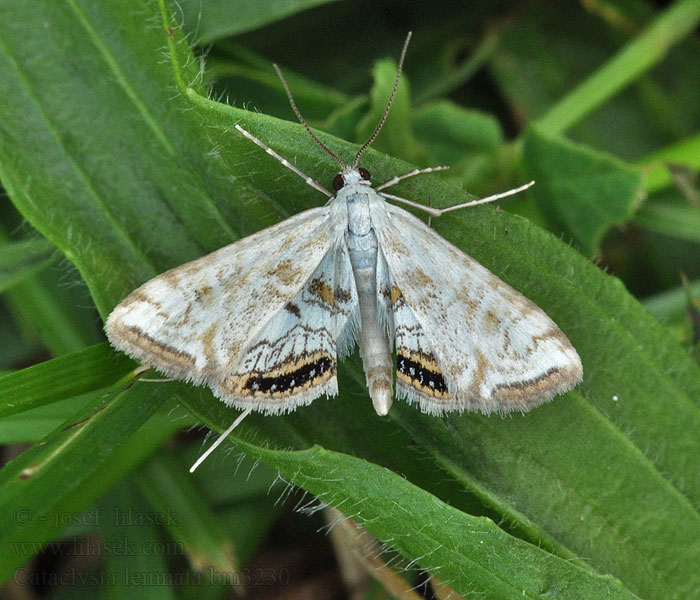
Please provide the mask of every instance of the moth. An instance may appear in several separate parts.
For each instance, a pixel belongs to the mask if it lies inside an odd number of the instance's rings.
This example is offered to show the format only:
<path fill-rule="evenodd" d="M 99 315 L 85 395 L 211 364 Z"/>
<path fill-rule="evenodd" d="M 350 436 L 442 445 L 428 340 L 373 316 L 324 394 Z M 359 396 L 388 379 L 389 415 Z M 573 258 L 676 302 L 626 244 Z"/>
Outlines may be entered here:
<path fill-rule="evenodd" d="M 446 213 L 387 193 L 383 190 L 409 177 L 439 169 L 417 169 L 372 188 L 370 173 L 358 162 L 379 133 L 392 105 L 410 35 L 403 46 L 393 90 L 381 121 L 349 165 L 345 163 L 316 137 L 298 110 L 282 73 L 277 69 L 296 116 L 315 142 L 341 166 L 329 192 L 239 125 L 235 128 L 330 199 L 326 204 L 301 213 L 203 257 L 163 273 L 138 288 L 114 309 L 106 323 L 106 334 L 114 347 L 171 377 L 209 386 L 215 395 L 229 406 L 271 414 L 287 413 L 320 397 L 337 395 L 337 363 L 359 345 L 370 398 L 378 415 L 387 415 L 395 394 L 435 416 L 451 411 L 509 412 L 524 411 L 574 387 L 583 378 L 580 357 L 563 332 L 540 308 L 446 240 L 423 221 L 387 199 L 420 208 L 435 216 Z M 491 201 L 518 190 L 449 208 L 455 209 Z"/>

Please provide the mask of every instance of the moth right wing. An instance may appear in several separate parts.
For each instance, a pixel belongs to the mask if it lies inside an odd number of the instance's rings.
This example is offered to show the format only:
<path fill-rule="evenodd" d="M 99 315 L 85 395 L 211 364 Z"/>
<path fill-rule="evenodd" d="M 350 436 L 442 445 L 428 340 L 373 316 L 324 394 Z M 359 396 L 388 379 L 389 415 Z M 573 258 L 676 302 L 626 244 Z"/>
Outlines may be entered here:
<path fill-rule="evenodd" d="M 336 276 L 336 269 L 343 273 L 343 250 L 338 238 L 338 230 L 343 230 L 326 206 L 306 211 L 194 261 L 172 269 L 147 282 L 127 297 L 110 315 L 106 324 L 107 337 L 116 348 L 172 377 L 207 385 L 227 404 L 274 412 L 291 410 L 299 403 L 307 403 L 319 395 L 336 393 L 336 341 L 343 333 L 352 304 L 354 287 L 347 289 L 350 282 Z M 304 376 L 306 386 L 291 390 L 286 375 L 296 373 Z M 322 299 L 337 287 L 343 302 L 323 304 Z M 264 361 L 260 352 L 264 338 L 272 342 Z M 282 395 L 271 387 L 287 381 L 286 393 Z M 304 336 L 314 342 L 313 347 L 304 342 Z"/>
<path fill-rule="evenodd" d="M 376 229 L 389 274 L 390 289 L 383 292 L 390 300 L 394 324 L 397 361 L 397 394 L 418 403 L 423 411 L 438 414 L 450 411 L 508 412 L 515 410 L 525 411 L 571 388 L 582 379 L 582 366 L 578 354 L 561 330 L 539 307 L 447 241 L 416 217 L 399 207 L 385 204 L 386 210 L 372 216 L 378 225 Z"/>

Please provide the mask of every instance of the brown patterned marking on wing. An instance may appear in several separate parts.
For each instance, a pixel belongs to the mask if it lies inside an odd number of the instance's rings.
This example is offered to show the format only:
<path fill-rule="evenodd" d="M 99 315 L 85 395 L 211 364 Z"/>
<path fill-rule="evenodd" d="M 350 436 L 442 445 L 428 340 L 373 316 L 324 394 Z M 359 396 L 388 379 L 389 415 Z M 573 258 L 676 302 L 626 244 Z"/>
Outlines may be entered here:
<path fill-rule="evenodd" d="M 397 349 L 397 379 L 407 384 L 428 396 L 439 399 L 449 399 L 449 393 L 441 371 L 432 355 L 421 352 L 413 352 L 402 349 Z"/>
<path fill-rule="evenodd" d="M 333 307 L 335 303 L 334 290 L 319 278 L 314 278 L 309 285 L 309 293 L 318 297 L 326 304 Z"/>
<path fill-rule="evenodd" d="M 336 286 L 333 291 L 334 297 L 340 304 L 344 304 L 349 303 L 352 297 L 350 291 L 346 289 L 341 288 L 340 286 Z"/>
<path fill-rule="evenodd" d="M 544 333 L 540 335 L 533 336 L 533 340 L 537 343 L 541 341 L 546 341 L 550 339 L 555 339 L 559 341 L 563 346 L 567 348 L 571 347 L 571 343 L 566 336 L 558 327 L 554 326 Z"/>
<path fill-rule="evenodd" d="M 322 352 L 316 352 L 309 354 L 303 354 L 297 357 L 290 357 L 275 368 L 264 372 L 257 371 L 241 374 L 236 374 L 220 382 L 219 389 L 225 393 L 240 397 L 260 397 L 281 398 L 293 396 L 311 388 L 320 386 L 335 376 L 337 365 L 334 357 Z"/>
<path fill-rule="evenodd" d="M 174 288 L 178 288 L 180 285 L 180 275 L 184 274 L 186 265 L 183 265 L 182 269 L 174 268 L 169 270 L 159 275 L 158 277 L 167 282 L 170 287 Z"/>
<path fill-rule="evenodd" d="M 286 259 L 281 261 L 272 269 L 268 272 L 268 276 L 277 278 L 283 285 L 288 286 L 294 284 L 298 279 L 301 271 L 299 267 L 294 264 L 291 260 Z"/>
<path fill-rule="evenodd" d="M 474 296 L 472 292 L 464 288 L 460 287 L 456 294 L 459 304 L 466 306 L 469 310 L 466 312 L 471 313 L 477 313 L 479 306 L 479 299 Z"/>
<path fill-rule="evenodd" d="M 204 285 L 200 288 L 194 291 L 196 301 L 201 302 L 205 306 L 210 305 L 213 299 L 212 293 L 212 287 L 208 285 Z"/>
<path fill-rule="evenodd" d="M 411 284 L 417 289 L 430 288 L 430 286 L 434 285 L 433 279 L 421 268 L 419 266 L 415 266 L 410 275 Z"/>
<path fill-rule="evenodd" d="M 216 352 L 214 345 L 214 339 L 220 323 L 215 322 L 208 328 L 202 336 L 203 347 L 203 351 L 209 365 L 215 364 Z"/>
<path fill-rule="evenodd" d="M 496 314 L 493 310 L 489 310 L 485 313 L 484 324 L 484 331 L 488 334 L 492 334 L 499 330 L 501 322 Z"/>
<path fill-rule="evenodd" d="M 119 342 L 118 347 L 150 364 L 155 360 L 157 366 L 175 367 L 184 371 L 194 369 L 196 363 L 195 358 L 186 352 L 158 341 L 135 326 L 125 326 L 114 322 L 110 329 L 110 338 Z"/>
<path fill-rule="evenodd" d="M 402 293 L 398 287 L 394 285 L 394 286 L 391 287 L 390 294 L 390 298 L 392 306 L 395 306 L 403 297 Z"/>
<path fill-rule="evenodd" d="M 525 380 L 499 384 L 494 387 L 493 396 L 501 404 L 519 407 L 529 407 L 533 398 L 548 398 L 556 394 L 563 393 L 575 385 L 581 378 L 581 372 L 578 366 L 567 368 L 553 367 L 538 376 Z"/>
<path fill-rule="evenodd" d="M 137 289 L 128 296 L 121 302 L 120 306 L 125 307 L 129 306 L 134 303 L 138 303 L 142 302 L 148 304 L 157 308 L 162 308 L 162 302 L 154 300 L 145 294 L 141 289 Z"/>
<path fill-rule="evenodd" d="M 481 395 L 480 388 L 485 379 L 486 369 L 489 363 L 488 360 L 481 350 L 477 348 L 475 349 L 476 357 L 476 368 L 471 385 L 471 394 L 475 397 L 480 397 Z"/>
<path fill-rule="evenodd" d="M 286 311 L 292 314 L 298 318 L 302 317 L 301 316 L 301 312 L 299 306 L 295 304 L 292 302 L 288 302 L 284 307 Z"/>

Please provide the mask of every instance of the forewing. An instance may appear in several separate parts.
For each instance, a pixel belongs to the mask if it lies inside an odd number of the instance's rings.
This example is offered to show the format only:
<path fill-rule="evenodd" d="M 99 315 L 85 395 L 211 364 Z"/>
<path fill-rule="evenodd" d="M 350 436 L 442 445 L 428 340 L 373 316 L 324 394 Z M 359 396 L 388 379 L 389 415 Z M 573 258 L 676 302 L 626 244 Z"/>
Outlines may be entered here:
<path fill-rule="evenodd" d="M 296 295 L 288 300 L 247 343 L 235 370 L 214 385 L 215 393 L 227 403 L 242 408 L 250 407 L 268 413 L 288 412 L 308 403 L 321 394 L 332 396 L 337 394 L 337 355 L 346 352 L 354 343 L 354 331 L 357 325 L 357 296 L 346 246 L 339 243 L 327 254 Z"/>
<path fill-rule="evenodd" d="M 377 218 L 377 233 L 388 267 L 391 281 L 396 339 L 398 393 L 412 402 L 418 402 L 424 412 L 439 413 L 454 410 L 493 412 L 525 411 L 570 389 L 581 380 L 582 368 L 578 354 L 556 324 L 536 305 L 444 239 L 421 221 L 401 208 L 386 204 L 387 210 Z"/>
<path fill-rule="evenodd" d="M 227 403 L 236 405 L 241 398 L 232 384 L 232 375 L 241 376 L 244 362 L 250 354 L 250 340 L 259 340 L 268 326 L 280 336 L 289 335 L 293 346 L 298 331 L 281 320 L 280 315 L 290 314 L 290 304 L 312 280 L 312 276 L 327 255 L 334 255 L 338 234 L 326 206 L 304 212 L 201 258 L 161 274 L 136 290 L 114 309 L 106 323 L 107 336 L 115 347 L 170 376 L 208 385 Z M 325 357 L 323 386 L 316 386 L 316 396 L 332 390 L 335 383 L 335 340 L 332 336 L 319 342 L 317 351 Z M 313 313 L 310 317 L 316 327 L 329 315 Z"/>

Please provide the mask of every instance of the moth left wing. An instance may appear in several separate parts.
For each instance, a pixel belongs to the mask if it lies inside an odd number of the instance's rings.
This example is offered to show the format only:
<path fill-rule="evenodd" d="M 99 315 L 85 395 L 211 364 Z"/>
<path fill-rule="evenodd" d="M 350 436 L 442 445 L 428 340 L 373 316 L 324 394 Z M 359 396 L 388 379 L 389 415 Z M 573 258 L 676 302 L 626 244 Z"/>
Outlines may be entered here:
<path fill-rule="evenodd" d="M 355 332 L 359 323 L 358 301 L 348 253 L 344 243 L 332 248 L 297 293 L 286 302 L 247 342 L 236 367 L 213 386 L 216 395 L 228 404 L 274 414 L 289 412 L 300 406 L 308 404 L 321 394 L 333 396 L 338 392 L 336 375 L 338 353 L 342 357 L 354 346 Z"/>
<path fill-rule="evenodd" d="M 525 411 L 570 389 L 582 379 L 582 367 L 578 354 L 558 327 L 539 307 L 447 241 L 420 220 L 401 208 L 386 203 L 386 209 L 373 216 L 381 250 L 387 263 L 391 288 L 389 292 L 393 314 L 397 363 L 397 393 L 409 401 L 418 403 L 423 411 L 438 414 L 450 411 L 508 412 L 515 410 Z"/>
<path fill-rule="evenodd" d="M 292 410 L 298 403 L 307 403 L 319 395 L 336 393 L 336 340 L 342 334 L 353 297 L 354 288 L 334 294 L 347 300 L 344 304 L 322 301 L 336 285 L 336 261 L 343 261 L 342 248 L 338 256 L 338 226 L 326 206 L 306 211 L 194 261 L 167 271 L 141 286 L 116 307 L 107 320 L 106 331 L 110 341 L 116 348 L 172 377 L 207 385 L 227 404 L 273 412 Z M 304 378 L 304 386 L 295 389 L 287 375 L 296 373 Z M 259 351 L 266 342 L 268 346 L 265 361 Z M 284 395 L 278 392 L 284 381 L 287 388 Z M 349 282 L 338 280 L 339 290 Z"/>

